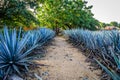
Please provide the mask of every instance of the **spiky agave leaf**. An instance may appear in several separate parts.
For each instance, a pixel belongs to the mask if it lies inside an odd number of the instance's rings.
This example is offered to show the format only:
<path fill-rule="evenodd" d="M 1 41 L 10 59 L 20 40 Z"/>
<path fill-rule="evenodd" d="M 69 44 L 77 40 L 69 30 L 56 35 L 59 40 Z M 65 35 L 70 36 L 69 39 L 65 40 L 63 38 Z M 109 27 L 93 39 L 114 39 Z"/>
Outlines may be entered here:
<path fill-rule="evenodd" d="M 105 72 L 107 73 L 111 76 L 113 80 L 120 80 L 120 75 L 116 74 L 113 70 L 110 70 L 102 64 L 96 59 L 94 57 L 94 59 L 103 69 L 103 70 L 107 71 Z"/>
<path fill-rule="evenodd" d="M 2 70 L 0 70 L 0 80 L 2 80 L 4 78 L 5 74 L 6 73 Z"/>
<path fill-rule="evenodd" d="M 109 52 L 110 50 L 111 55 L 113 58 L 119 70 L 120 70 L 120 57 L 117 57 L 120 55 L 116 55 L 114 49 L 111 47 L 109 47 Z"/>

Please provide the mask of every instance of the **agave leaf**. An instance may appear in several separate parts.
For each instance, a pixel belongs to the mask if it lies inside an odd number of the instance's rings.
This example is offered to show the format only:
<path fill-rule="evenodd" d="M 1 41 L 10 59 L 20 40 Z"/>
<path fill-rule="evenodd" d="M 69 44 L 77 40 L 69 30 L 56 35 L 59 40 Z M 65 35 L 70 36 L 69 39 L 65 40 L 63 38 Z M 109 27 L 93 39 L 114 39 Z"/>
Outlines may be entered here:
<path fill-rule="evenodd" d="M 5 71 L 5 75 L 8 75 L 10 72 L 12 68 L 10 67 L 12 66 L 8 66 L 8 68 L 6 72 Z"/>
<path fill-rule="evenodd" d="M 112 70 L 111 71 L 108 69 L 96 59 L 94 59 L 106 72 L 111 76 L 113 80 L 120 80 L 120 76 L 117 74 Z"/>
<path fill-rule="evenodd" d="M 15 63 L 22 63 L 30 61 L 34 58 L 32 57 L 26 57 L 22 59 L 21 59 L 17 62 Z"/>
<path fill-rule="evenodd" d="M 18 38 L 17 36 L 18 40 L 16 41 L 20 41 L 21 37 L 22 28 L 20 27 L 18 34 Z"/>
<path fill-rule="evenodd" d="M 9 66 L 9 64 L 0 64 L 0 69 L 4 68 L 5 67 Z"/>
<path fill-rule="evenodd" d="M 12 42 L 11 40 L 12 48 L 9 50 L 11 50 L 12 56 L 16 53 L 16 47 L 17 41 L 16 37 L 17 39 L 17 34 L 15 33 L 17 33 L 15 29 L 12 31 L 11 37 L 10 35 Z"/>
<path fill-rule="evenodd" d="M 10 45 L 9 42 L 10 44 L 10 37 L 8 32 L 9 32 L 7 28 L 8 27 L 4 27 L 4 39 L 7 44 Z"/>
<path fill-rule="evenodd" d="M 39 45 L 36 45 L 32 47 L 24 53 L 23 54 L 19 54 L 21 55 L 18 57 L 18 61 L 19 60 L 29 55 L 31 51 L 37 47 Z"/>
<path fill-rule="evenodd" d="M 1 70 L 0 68 L 0 79 L 2 80 L 3 79 L 5 74 L 4 70 Z"/>
<path fill-rule="evenodd" d="M 9 49 L 6 43 L 4 42 L 2 42 L 1 46 L 2 46 L 4 51 L 2 51 L 6 54 L 6 58 L 8 55 L 11 61 L 12 57 Z M 2 49 L 1 48 L 1 50 L 2 50 Z"/>
<path fill-rule="evenodd" d="M 120 62 L 119 57 L 116 56 L 112 48 L 110 47 L 109 49 L 112 55 L 112 56 L 114 59 L 118 67 L 119 70 L 120 68 Z"/>
<path fill-rule="evenodd" d="M 0 63 L 1 64 L 2 64 L 6 63 L 0 59 L 1 60 Z"/>
<path fill-rule="evenodd" d="M 6 52 L 9 52 L 8 47 L 7 48 L 6 43 L 1 41 L 0 46 L 0 51 L 5 54 L 0 55 L 4 58 L 5 58 L 9 56 L 11 54 Z"/>
<path fill-rule="evenodd" d="M 24 65 L 26 70 L 29 71 L 28 66 L 26 63 L 25 65 Z"/>
<path fill-rule="evenodd" d="M 21 75 L 21 73 L 18 67 L 19 66 L 17 66 L 13 64 L 12 66 L 15 71 L 20 75 Z"/>
<path fill-rule="evenodd" d="M 20 54 L 20 53 L 27 43 L 27 42 L 30 37 L 29 38 L 29 33 L 28 33 L 24 36 L 26 37 L 21 38 L 23 39 L 19 41 L 17 45 L 16 52 L 17 52 L 16 55 Z"/>

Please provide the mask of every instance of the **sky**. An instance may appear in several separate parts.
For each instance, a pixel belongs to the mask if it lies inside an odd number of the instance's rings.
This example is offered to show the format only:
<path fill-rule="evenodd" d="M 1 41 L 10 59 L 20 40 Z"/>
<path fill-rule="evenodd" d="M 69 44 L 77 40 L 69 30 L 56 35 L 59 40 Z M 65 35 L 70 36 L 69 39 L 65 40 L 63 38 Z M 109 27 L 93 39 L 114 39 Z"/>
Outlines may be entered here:
<path fill-rule="evenodd" d="M 109 23 L 112 21 L 116 21 L 120 23 L 120 0 L 86 0 L 84 1 L 88 1 L 88 5 L 93 5 L 92 12 L 94 14 L 94 18 L 95 18 L 102 22 Z"/>

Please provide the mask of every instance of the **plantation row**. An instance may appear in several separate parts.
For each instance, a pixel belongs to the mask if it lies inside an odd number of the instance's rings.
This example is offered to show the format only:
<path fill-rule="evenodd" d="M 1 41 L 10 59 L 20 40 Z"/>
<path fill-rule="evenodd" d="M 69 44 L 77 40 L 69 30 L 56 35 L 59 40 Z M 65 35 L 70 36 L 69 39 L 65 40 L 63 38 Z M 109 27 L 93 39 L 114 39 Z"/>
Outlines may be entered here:
<path fill-rule="evenodd" d="M 21 29 L 17 30 L 16 29 L 12 29 L 12 30 L 7 28 L 6 26 L 3 31 L 0 32 L 0 77 L 2 80 L 6 80 L 6 78 L 10 75 L 15 73 L 16 74 L 21 75 L 21 71 L 22 72 L 26 73 L 24 72 L 28 71 L 28 68 L 30 64 L 32 64 L 33 59 L 34 61 L 34 56 L 37 54 L 33 54 L 32 51 L 38 47 L 43 47 L 43 45 L 51 40 L 55 35 L 55 33 L 53 31 L 46 28 L 40 28 L 35 30 L 27 31 L 26 32 Z"/>
<path fill-rule="evenodd" d="M 93 60 L 98 63 L 107 74 L 114 80 L 120 80 L 120 32 L 116 30 L 108 31 L 92 31 L 80 29 L 75 29 L 71 30 L 67 30 L 63 33 L 65 33 L 65 36 L 67 36 L 69 41 L 73 43 L 73 44 L 81 49 L 86 52 L 86 55 L 89 55 L 89 59 L 90 57 L 92 61 Z M 105 76 L 103 73 L 103 77 Z M 106 79 L 108 80 L 108 78 Z"/>

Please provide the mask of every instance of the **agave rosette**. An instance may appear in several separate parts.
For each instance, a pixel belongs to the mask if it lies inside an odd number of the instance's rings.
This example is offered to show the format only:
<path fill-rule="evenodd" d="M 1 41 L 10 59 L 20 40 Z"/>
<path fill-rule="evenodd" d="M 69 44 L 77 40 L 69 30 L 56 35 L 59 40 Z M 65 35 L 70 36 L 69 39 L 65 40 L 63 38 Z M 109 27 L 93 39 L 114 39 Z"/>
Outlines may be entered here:
<path fill-rule="evenodd" d="M 13 73 L 17 73 L 19 74 L 21 73 L 20 70 L 24 71 L 28 70 L 28 67 L 31 62 L 30 61 L 32 57 L 30 55 L 28 58 L 28 56 L 35 47 L 36 49 L 36 46 L 32 46 L 31 48 L 27 49 L 26 48 L 27 41 L 28 41 L 30 37 L 29 38 L 30 34 L 28 33 L 24 34 L 24 36 L 20 36 L 22 35 L 21 30 L 21 28 L 18 34 L 16 30 L 16 29 L 9 31 L 7 27 L 5 27 L 3 33 L 0 34 L 0 69 L 1 73 L 5 73 L 4 77 L 6 75 L 8 75 Z"/>

